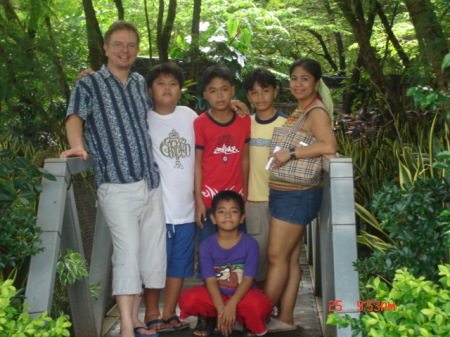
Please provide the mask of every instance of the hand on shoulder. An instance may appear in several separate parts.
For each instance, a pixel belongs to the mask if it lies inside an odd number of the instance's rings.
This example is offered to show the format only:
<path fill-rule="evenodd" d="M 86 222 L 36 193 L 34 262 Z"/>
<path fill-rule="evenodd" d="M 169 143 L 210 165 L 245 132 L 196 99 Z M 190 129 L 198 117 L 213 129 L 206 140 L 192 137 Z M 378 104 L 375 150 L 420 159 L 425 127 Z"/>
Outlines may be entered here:
<path fill-rule="evenodd" d="M 79 73 L 78 74 L 76 79 L 77 81 L 82 78 L 89 75 L 95 74 L 95 71 L 93 69 L 89 68 L 84 70 Z"/>

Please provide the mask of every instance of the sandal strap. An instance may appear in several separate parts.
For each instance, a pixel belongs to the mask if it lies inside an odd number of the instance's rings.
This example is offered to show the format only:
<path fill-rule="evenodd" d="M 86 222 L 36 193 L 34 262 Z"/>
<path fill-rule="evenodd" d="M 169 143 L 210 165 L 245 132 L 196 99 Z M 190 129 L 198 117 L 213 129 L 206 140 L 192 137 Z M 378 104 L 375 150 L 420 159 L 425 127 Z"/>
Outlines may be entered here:
<path fill-rule="evenodd" d="M 168 324 L 175 320 L 177 323 L 181 323 L 181 321 L 178 316 L 173 316 L 171 317 L 166 320 L 165 321 L 166 324 Z"/>

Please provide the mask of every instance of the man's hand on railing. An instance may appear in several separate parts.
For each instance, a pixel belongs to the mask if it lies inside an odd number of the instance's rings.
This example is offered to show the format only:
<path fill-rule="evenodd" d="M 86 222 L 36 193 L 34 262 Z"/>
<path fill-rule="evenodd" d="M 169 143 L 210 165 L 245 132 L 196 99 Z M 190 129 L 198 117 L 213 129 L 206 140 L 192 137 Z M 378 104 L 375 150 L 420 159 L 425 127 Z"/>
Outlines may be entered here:
<path fill-rule="evenodd" d="M 84 160 L 86 160 L 88 158 L 88 154 L 86 150 L 83 148 L 74 148 L 65 151 L 60 154 L 60 158 L 79 157 L 80 157 Z"/>

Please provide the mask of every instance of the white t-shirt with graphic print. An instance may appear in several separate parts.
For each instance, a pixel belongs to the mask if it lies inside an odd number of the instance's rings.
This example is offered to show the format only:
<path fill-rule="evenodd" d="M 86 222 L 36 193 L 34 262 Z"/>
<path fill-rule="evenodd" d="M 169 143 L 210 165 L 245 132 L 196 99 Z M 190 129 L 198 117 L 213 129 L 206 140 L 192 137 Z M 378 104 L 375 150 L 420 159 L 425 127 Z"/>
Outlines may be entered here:
<path fill-rule="evenodd" d="M 195 138 L 193 122 L 197 115 L 192 109 L 184 106 L 177 106 L 173 113 L 166 115 L 161 115 L 151 109 L 148 111 L 147 118 L 154 156 L 160 170 L 166 218 L 166 223 L 174 225 L 189 223 L 195 221 L 194 177 L 195 153 Z"/>

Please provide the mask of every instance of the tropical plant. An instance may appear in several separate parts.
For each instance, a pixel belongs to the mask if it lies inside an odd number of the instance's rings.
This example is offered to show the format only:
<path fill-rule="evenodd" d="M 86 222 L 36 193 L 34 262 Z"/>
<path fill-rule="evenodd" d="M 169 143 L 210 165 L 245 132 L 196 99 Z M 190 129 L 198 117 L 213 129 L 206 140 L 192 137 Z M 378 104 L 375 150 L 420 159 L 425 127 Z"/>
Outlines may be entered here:
<path fill-rule="evenodd" d="M 356 269 L 360 272 L 360 276 L 363 282 L 373 276 L 380 276 L 389 282 L 393 279 L 395 270 L 407 267 L 410 273 L 418 277 L 424 276 L 431 280 L 436 280 L 437 274 L 437 265 L 445 260 L 446 251 L 450 246 L 450 228 L 443 212 L 450 207 L 450 183 L 444 179 L 430 179 L 426 180 L 419 178 L 413 185 L 405 184 L 403 189 L 391 184 L 384 184 L 378 193 L 373 196 L 371 206 L 375 215 L 380 221 L 379 225 L 383 233 L 387 233 L 392 241 L 387 245 L 372 245 L 375 249 L 371 256 L 356 262 Z"/>
<path fill-rule="evenodd" d="M 29 257 L 36 254 L 42 250 L 39 239 L 40 229 L 35 226 L 35 209 L 37 196 L 41 192 L 42 188 L 41 179 L 44 177 L 51 180 L 55 180 L 55 178 L 26 159 L 15 155 L 11 150 L 1 150 L 0 155 L 0 228 L 1 234 L 0 239 L 0 280 L 9 277 L 15 278 L 17 286 L 22 287 L 27 273 L 21 272 L 22 267 L 26 267 L 26 263 Z"/>
<path fill-rule="evenodd" d="M 71 325 L 67 316 L 61 316 L 55 319 L 49 318 L 46 311 L 36 318 L 32 318 L 29 313 L 26 312 L 26 303 L 22 308 L 12 305 L 12 301 L 17 292 L 14 286 L 12 285 L 13 281 L 10 279 L 0 283 L 0 336 L 23 337 L 57 337 L 70 336 L 70 333 L 68 329 Z"/>
<path fill-rule="evenodd" d="M 44 249 L 40 244 L 39 235 L 42 231 L 35 225 L 36 218 L 31 208 L 21 204 L 17 204 L 0 211 L 0 230 L 2 234 L 0 236 L 0 282 L 7 278 L 11 278 L 17 280 L 16 284 L 20 287 L 24 286 L 21 280 L 26 280 L 25 275 L 19 273 L 27 264 L 28 258 L 38 253 Z"/>
<path fill-rule="evenodd" d="M 341 316 L 337 311 L 328 316 L 326 324 L 336 325 L 341 328 L 351 326 L 354 336 L 361 334 L 368 337 L 383 337 L 418 336 L 433 337 L 450 335 L 450 264 L 438 265 L 440 279 L 435 283 L 422 277 L 416 277 L 408 272 L 406 268 L 396 271 L 392 287 L 376 278 L 369 282 L 366 287 L 373 291 L 375 302 L 381 303 L 380 311 L 374 312 L 372 307 L 363 307 L 359 318 L 352 318 L 348 314 Z"/>
<path fill-rule="evenodd" d="M 441 151 L 443 152 L 439 152 L 436 156 L 437 161 L 436 161 L 431 165 L 435 168 L 443 170 L 446 178 L 450 178 L 449 176 L 450 172 L 450 151 Z"/>

